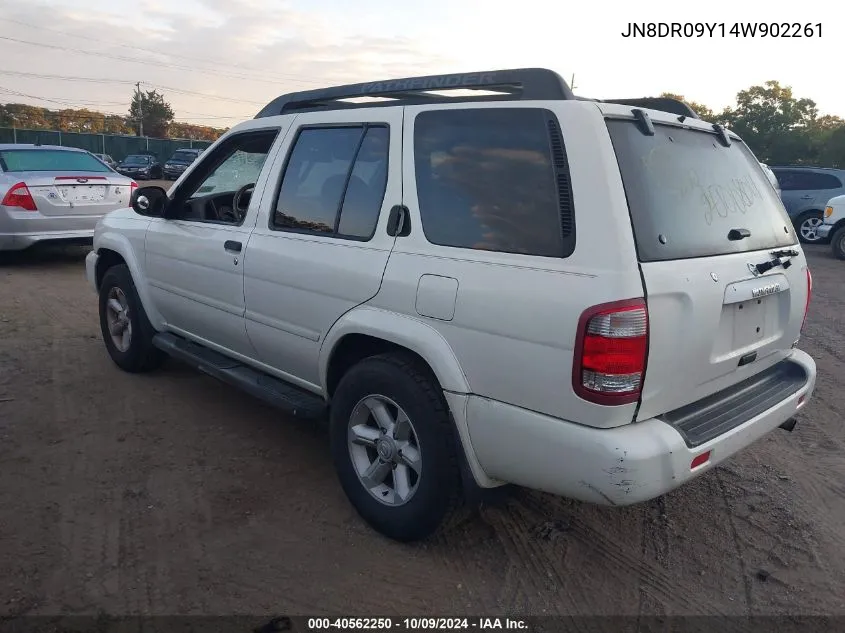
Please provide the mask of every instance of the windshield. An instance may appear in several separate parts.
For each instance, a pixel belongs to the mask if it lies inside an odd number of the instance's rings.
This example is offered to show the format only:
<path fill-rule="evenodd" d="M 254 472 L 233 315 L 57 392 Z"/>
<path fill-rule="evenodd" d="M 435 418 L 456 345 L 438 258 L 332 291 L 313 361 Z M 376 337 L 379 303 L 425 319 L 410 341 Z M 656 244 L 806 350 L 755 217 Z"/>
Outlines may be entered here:
<path fill-rule="evenodd" d="M 124 165 L 145 165 L 150 163 L 152 159 L 148 156 L 138 155 L 133 155 L 125 158 L 123 162 Z"/>
<path fill-rule="evenodd" d="M 74 171 L 97 172 L 110 172 L 109 168 L 88 153 L 62 150 L 42 149 L 27 149 L 21 150 L 16 149 L 0 151 L 0 163 L 4 171 L 9 172 L 44 171 Z"/>
<path fill-rule="evenodd" d="M 177 151 L 173 155 L 170 160 L 176 162 L 192 162 L 196 157 L 196 153 L 190 152 L 182 152 Z"/>
<path fill-rule="evenodd" d="M 218 193 L 222 191 L 236 191 L 244 184 L 257 182 L 260 173 L 267 155 L 261 152 L 246 152 L 238 149 L 224 161 L 203 183 L 198 189 L 195 195 L 206 195 L 212 193 Z"/>
<path fill-rule="evenodd" d="M 789 246 L 796 243 L 796 235 L 780 200 L 757 160 L 742 142 L 734 139 L 729 147 L 723 146 L 714 133 L 658 124 L 654 125 L 655 135 L 645 135 L 634 122 L 629 120 L 608 120 L 607 124 L 616 154 L 628 201 L 639 258 L 642 262 L 703 257 Z M 733 229 L 748 229 L 750 236 L 741 240 L 728 240 L 728 233 Z"/>

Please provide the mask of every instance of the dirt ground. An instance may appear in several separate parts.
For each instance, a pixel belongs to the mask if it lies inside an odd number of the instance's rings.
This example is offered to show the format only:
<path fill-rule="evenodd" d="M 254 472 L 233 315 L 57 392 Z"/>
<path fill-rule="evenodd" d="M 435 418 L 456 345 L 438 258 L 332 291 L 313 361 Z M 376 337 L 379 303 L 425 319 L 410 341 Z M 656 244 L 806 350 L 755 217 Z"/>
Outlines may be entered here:
<path fill-rule="evenodd" d="M 522 490 L 433 542 L 408 546 L 386 540 L 364 525 L 344 497 L 332 471 L 323 430 L 288 420 L 247 396 L 174 362 L 146 377 L 124 374 L 111 363 L 100 339 L 95 296 L 84 280 L 84 250 L 60 249 L 5 257 L 0 265 L 0 616 L 32 614 L 286 614 L 402 615 L 470 614 L 665 615 L 688 614 L 845 614 L 845 437 L 842 429 L 845 365 L 845 263 L 833 260 L 827 247 L 808 247 L 816 288 L 802 347 L 814 356 L 820 369 L 816 395 L 792 434 L 778 430 L 721 467 L 662 499 L 626 509 L 602 508 Z"/>

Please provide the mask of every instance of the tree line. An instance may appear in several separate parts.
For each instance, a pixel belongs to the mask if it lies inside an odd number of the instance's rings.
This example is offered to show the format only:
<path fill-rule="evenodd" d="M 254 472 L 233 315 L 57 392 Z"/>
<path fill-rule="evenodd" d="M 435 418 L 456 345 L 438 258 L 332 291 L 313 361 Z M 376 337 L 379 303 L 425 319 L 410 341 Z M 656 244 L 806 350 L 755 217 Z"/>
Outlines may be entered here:
<path fill-rule="evenodd" d="M 807 98 L 796 98 L 790 86 L 782 86 L 776 81 L 767 81 L 763 86 L 753 86 L 737 93 L 735 105 L 716 112 L 707 107 L 676 94 L 666 92 L 660 95 L 685 101 L 702 119 L 723 125 L 736 133 L 745 141 L 761 162 L 773 165 L 810 165 L 845 168 L 845 120 L 837 116 L 827 115 L 820 116 L 815 102 Z"/>
<path fill-rule="evenodd" d="M 837 116 L 819 115 L 816 103 L 809 98 L 796 98 L 790 86 L 782 86 L 776 81 L 768 81 L 763 85 L 753 86 L 736 94 L 736 104 L 717 111 L 673 93 L 666 92 L 660 95 L 685 101 L 705 120 L 724 125 L 738 134 L 762 162 L 775 165 L 806 164 L 845 168 L 845 120 Z M 133 93 L 128 116 L 105 114 L 86 109 L 70 109 L 54 110 L 21 104 L 0 104 L 0 127 L 106 134 L 140 134 L 142 127 L 144 135 L 156 138 L 178 138 L 214 141 L 226 130 L 174 121 L 174 111 L 161 93 L 152 91 Z"/>
<path fill-rule="evenodd" d="M 84 108 L 80 109 L 68 108 L 57 110 L 16 103 L 0 104 L 0 127 L 14 127 L 25 129 L 100 134 L 139 135 L 143 128 L 143 135 L 153 138 L 170 138 L 215 141 L 226 129 L 174 121 L 174 111 L 161 94 L 153 90 L 133 93 L 128 116 L 103 113 Z"/>

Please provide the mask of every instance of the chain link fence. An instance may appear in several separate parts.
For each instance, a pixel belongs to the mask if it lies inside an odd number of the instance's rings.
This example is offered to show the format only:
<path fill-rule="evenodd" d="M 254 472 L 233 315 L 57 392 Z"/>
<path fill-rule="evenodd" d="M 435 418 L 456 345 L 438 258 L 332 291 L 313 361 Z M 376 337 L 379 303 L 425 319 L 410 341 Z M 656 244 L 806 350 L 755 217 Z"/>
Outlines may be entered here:
<path fill-rule="evenodd" d="M 56 145 L 84 149 L 93 153 L 107 154 L 118 162 L 132 153 L 146 152 L 153 153 L 163 164 L 177 149 L 192 148 L 206 148 L 212 144 L 210 141 L 204 141 L 181 139 L 161 139 L 135 136 L 65 132 L 50 130 L 35 130 L 0 127 L 0 143 Z"/>

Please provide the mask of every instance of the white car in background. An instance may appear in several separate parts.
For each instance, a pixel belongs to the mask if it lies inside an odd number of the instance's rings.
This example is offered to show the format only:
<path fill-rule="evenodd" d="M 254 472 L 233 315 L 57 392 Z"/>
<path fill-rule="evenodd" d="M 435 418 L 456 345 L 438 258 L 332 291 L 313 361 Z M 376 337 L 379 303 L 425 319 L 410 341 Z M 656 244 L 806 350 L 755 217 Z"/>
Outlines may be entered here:
<path fill-rule="evenodd" d="M 840 195 L 829 200 L 825 209 L 823 216 L 823 224 L 818 227 L 817 234 L 823 239 L 830 238 L 831 249 L 834 255 L 839 259 L 845 260 L 845 195 Z"/>
<path fill-rule="evenodd" d="M 88 151 L 73 148 L 56 146 L 19 144 L 0 144 L 0 250 L 23 250 L 39 242 L 92 243 L 96 222 L 112 210 L 129 207 L 132 191 L 138 186 L 135 181 L 114 171 Z"/>

